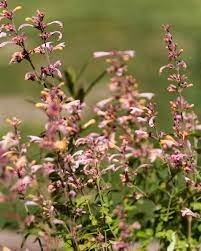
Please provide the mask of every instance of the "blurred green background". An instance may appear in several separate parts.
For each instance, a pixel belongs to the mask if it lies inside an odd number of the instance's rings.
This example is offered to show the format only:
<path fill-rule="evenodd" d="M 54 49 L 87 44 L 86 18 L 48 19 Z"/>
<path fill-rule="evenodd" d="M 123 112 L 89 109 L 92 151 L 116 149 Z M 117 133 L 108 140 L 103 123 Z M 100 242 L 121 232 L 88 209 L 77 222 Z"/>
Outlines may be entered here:
<path fill-rule="evenodd" d="M 166 91 L 167 84 L 165 76 L 158 76 L 158 69 L 163 65 L 167 63 L 167 53 L 164 48 L 163 37 L 162 24 L 167 23 L 173 24 L 175 39 L 184 50 L 184 56 L 189 65 L 188 74 L 194 84 L 194 88 L 187 93 L 189 100 L 194 103 L 196 112 L 200 115 L 201 107 L 201 32 L 201 0 L 169 0 L 165 1 L 157 0 L 56 0 L 23 0 L 19 1 L 15 0 L 10 0 L 10 4 L 14 7 L 21 4 L 24 8 L 17 15 L 19 19 L 16 23 L 22 22 L 25 17 L 34 15 L 36 8 L 45 11 L 49 20 L 60 20 L 64 22 L 64 41 L 68 42 L 64 53 L 58 53 L 58 57 L 62 59 L 64 68 L 72 67 L 78 71 L 84 63 L 90 60 L 90 63 L 85 74 L 80 81 L 81 84 L 86 84 L 97 76 L 104 69 L 104 65 L 100 62 L 92 59 L 92 55 L 93 51 L 134 49 L 136 52 L 136 58 L 130 63 L 130 71 L 133 72 L 140 84 L 140 90 L 147 92 L 153 92 L 156 94 L 155 98 L 159 112 L 159 121 L 163 129 L 171 125 L 168 104 L 170 98 Z M 11 116 L 16 115 L 25 121 L 25 128 L 31 133 L 41 127 L 42 120 L 41 114 L 33 110 L 33 106 L 25 100 L 30 99 L 37 100 L 39 89 L 35 83 L 23 81 L 23 77 L 25 73 L 30 68 L 24 63 L 16 65 L 8 65 L 13 50 L 10 46 L 0 50 L 0 109 L 1 129 L 4 131 L 3 120 L 7 115 Z M 90 106 L 102 97 L 109 95 L 106 88 L 106 81 L 101 81 L 88 98 L 88 102 Z M 38 45 L 39 39 L 36 39 L 35 33 L 29 33 L 30 37 L 29 47 Z M 39 64 L 43 63 L 34 58 L 35 62 Z"/>

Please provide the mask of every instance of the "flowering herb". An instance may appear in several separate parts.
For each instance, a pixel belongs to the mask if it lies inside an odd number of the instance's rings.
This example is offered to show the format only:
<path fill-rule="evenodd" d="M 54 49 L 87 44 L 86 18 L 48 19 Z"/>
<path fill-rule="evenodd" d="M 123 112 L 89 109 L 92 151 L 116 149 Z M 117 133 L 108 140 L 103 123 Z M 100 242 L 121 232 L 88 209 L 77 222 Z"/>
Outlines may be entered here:
<path fill-rule="evenodd" d="M 95 60 L 106 60 L 107 68 L 98 78 L 109 74 L 109 87 L 111 94 L 109 98 L 99 101 L 94 108 L 94 116 L 87 122 L 83 120 L 84 97 L 97 81 L 92 82 L 82 96 L 77 95 L 74 84 L 67 71 L 64 75 L 69 82 L 68 90 L 71 96 L 65 92 L 63 75 L 61 70 L 62 64 L 59 59 L 51 63 L 51 55 L 65 48 L 65 43 L 61 42 L 63 25 L 60 21 L 45 22 L 45 12 L 38 10 L 35 16 L 26 19 L 26 23 L 16 26 L 14 20 L 16 12 L 22 7 L 11 9 L 6 0 L 0 1 L 1 15 L 0 39 L 7 40 L 0 43 L 0 47 L 11 45 L 17 46 L 18 50 L 12 56 L 10 63 L 19 63 L 24 60 L 30 64 L 32 71 L 25 73 L 25 79 L 38 82 L 42 88 L 40 99 L 34 106 L 44 112 L 46 119 L 43 132 L 39 135 L 28 135 L 27 140 L 22 140 L 20 127 L 21 121 L 16 118 L 6 120 L 12 129 L 0 140 L 0 169 L 2 192 L 0 192 L 0 203 L 16 203 L 19 199 L 24 209 L 25 217 L 17 217 L 25 237 L 22 247 L 29 235 L 34 235 L 42 250 L 73 250 L 133 250 L 138 243 L 141 250 L 145 250 L 154 238 L 160 243 L 161 251 L 171 246 L 171 238 L 175 237 L 174 246 L 179 250 L 199 248 L 200 211 L 201 205 L 199 193 L 201 189 L 198 149 L 200 126 L 192 105 L 185 100 L 183 90 L 193 87 L 185 74 L 187 65 L 181 58 L 182 52 L 173 40 L 170 25 L 164 25 L 166 47 L 168 51 L 168 64 L 160 68 L 159 72 L 168 71 L 168 92 L 176 96 L 175 100 L 170 102 L 173 120 L 172 132 L 168 133 L 160 131 L 156 123 L 157 113 L 153 93 L 140 92 L 138 83 L 134 76 L 129 73 L 127 62 L 135 56 L 135 52 L 131 50 L 124 51 L 94 52 Z M 28 35 L 24 30 L 35 29 L 38 33 L 41 43 L 34 48 L 27 48 Z M 33 53 L 46 58 L 46 65 L 35 67 L 32 58 Z M 40 155 L 32 156 L 33 145 Z M 56 238 L 56 247 L 51 243 Z M 49 31 L 56 26 L 57 30 Z"/>

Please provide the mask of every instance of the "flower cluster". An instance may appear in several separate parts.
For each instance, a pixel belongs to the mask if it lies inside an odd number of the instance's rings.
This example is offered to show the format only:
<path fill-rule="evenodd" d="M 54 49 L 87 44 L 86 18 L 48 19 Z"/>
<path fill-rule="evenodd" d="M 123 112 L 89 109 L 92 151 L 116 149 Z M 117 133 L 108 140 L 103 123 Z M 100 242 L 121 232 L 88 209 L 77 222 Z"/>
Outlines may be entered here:
<path fill-rule="evenodd" d="M 6 38 L 7 41 L 0 43 L 0 48 L 1 48 L 7 45 L 14 45 L 19 47 L 20 49 L 12 55 L 10 63 L 19 63 L 25 60 L 29 63 L 33 71 L 25 74 L 25 80 L 37 81 L 44 85 L 47 80 L 47 77 L 52 77 L 53 79 L 56 74 L 59 78 L 63 78 L 60 70 L 61 66 L 61 62 L 59 60 L 54 63 L 51 63 L 50 58 L 50 54 L 55 51 L 59 50 L 63 50 L 65 46 L 65 42 L 59 42 L 62 38 L 62 34 L 60 30 L 53 31 L 49 31 L 49 26 L 56 25 L 59 29 L 63 29 L 63 24 L 59 21 L 45 22 L 45 14 L 41 11 L 37 10 L 36 16 L 30 18 L 26 18 L 27 23 L 25 23 L 19 26 L 16 25 L 14 20 L 16 12 L 22 8 L 21 6 L 17 6 L 14 10 L 9 10 L 7 1 L 2 1 L 0 6 L 3 10 L 1 14 L 1 19 L 2 23 L 0 29 L 0 38 Z M 28 48 L 27 42 L 28 36 L 23 30 L 28 27 L 29 27 L 38 31 L 41 42 L 41 44 L 35 48 Z M 47 66 L 42 66 L 37 71 L 37 69 L 33 62 L 32 57 L 33 54 L 40 54 L 45 56 L 47 62 Z M 54 38 L 56 36 L 56 43 L 49 40 Z"/>
<path fill-rule="evenodd" d="M 191 140 L 191 135 L 199 129 L 198 120 L 197 116 L 192 109 L 194 105 L 189 103 L 185 99 L 183 95 L 183 91 L 188 88 L 192 87 L 192 86 L 184 72 L 187 67 L 187 63 L 180 58 L 184 50 L 178 48 L 177 44 L 173 40 L 170 30 L 171 29 L 170 25 L 164 25 L 165 36 L 164 40 L 168 51 L 168 56 L 170 63 L 160 68 L 160 73 L 162 73 L 164 69 L 168 69 L 171 72 L 167 79 L 169 81 L 168 92 L 176 94 L 176 99 L 170 102 L 170 107 L 172 112 L 173 122 L 173 136 L 166 135 L 161 141 L 162 147 L 167 150 L 167 160 L 172 167 L 177 168 L 183 169 L 185 175 L 189 175 L 197 172 L 196 168 L 197 164 L 197 155 L 196 151 L 197 145 L 197 139 Z"/>
<path fill-rule="evenodd" d="M 96 105 L 95 111 L 100 118 L 99 126 L 102 130 L 104 135 L 111 140 L 113 145 L 118 145 L 117 149 L 118 153 L 110 156 L 110 160 L 112 165 L 119 163 L 121 167 L 123 167 L 124 172 L 121 176 L 123 183 L 129 182 L 137 174 L 136 169 L 132 167 L 129 174 L 129 158 L 137 158 L 140 160 L 140 164 L 149 164 L 155 160 L 156 158 L 160 156 L 160 149 L 155 149 L 153 145 L 149 141 L 152 135 L 148 132 L 149 128 L 156 126 L 154 124 L 155 115 L 153 111 L 153 105 L 150 101 L 154 95 L 151 93 L 140 93 L 138 89 L 138 84 L 136 80 L 132 75 L 127 73 L 127 66 L 125 62 L 134 56 L 134 51 L 116 51 L 112 52 L 98 52 L 94 53 L 95 58 L 108 56 L 106 61 L 109 65 L 107 70 L 112 76 L 110 80 L 109 86 L 112 93 L 112 97 L 101 101 Z"/>

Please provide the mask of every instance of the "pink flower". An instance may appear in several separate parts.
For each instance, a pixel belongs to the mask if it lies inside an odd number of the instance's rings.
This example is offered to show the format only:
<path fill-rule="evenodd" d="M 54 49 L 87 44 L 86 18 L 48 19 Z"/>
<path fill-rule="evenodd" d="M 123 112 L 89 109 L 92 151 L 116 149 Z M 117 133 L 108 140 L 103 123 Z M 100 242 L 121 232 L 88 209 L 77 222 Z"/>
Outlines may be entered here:
<path fill-rule="evenodd" d="M 76 192 L 73 190 L 72 189 L 69 193 L 69 195 L 71 198 L 75 198 L 76 196 Z"/>
<path fill-rule="evenodd" d="M 182 167 L 182 163 L 184 162 L 186 155 L 179 152 L 174 152 L 174 153 L 169 156 L 168 155 L 168 160 L 172 166 L 176 167 L 179 168 L 177 167 Z"/>
<path fill-rule="evenodd" d="M 13 132 L 9 132 L 4 136 L 3 136 L 1 141 L 0 142 L 1 146 L 6 149 L 8 149 L 14 146 L 18 145 L 19 141 L 15 134 Z"/>
<path fill-rule="evenodd" d="M 21 33 L 21 34 L 14 37 L 13 37 L 11 41 L 15 44 L 19 46 L 24 46 L 24 44 L 27 38 L 25 33 Z"/>
<path fill-rule="evenodd" d="M 0 32 L 0 38 L 4 38 L 7 37 L 7 33 L 3 32 Z"/>
<path fill-rule="evenodd" d="M 53 222 L 55 225 L 64 225 L 64 221 L 58 219 L 54 219 Z"/>
<path fill-rule="evenodd" d="M 35 173 L 42 168 L 42 165 L 34 165 L 32 166 L 31 167 L 31 171 L 33 175 Z"/>
<path fill-rule="evenodd" d="M 114 100 L 114 98 L 112 97 L 99 101 L 96 105 L 100 108 L 104 108 L 107 104 L 112 103 L 110 102 Z"/>
<path fill-rule="evenodd" d="M 63 105 L 63 109 L 64 109 L 70 113 L 70 114 L 74 114 L 78 113 L 76 114 L 81 114 L 82 111 L 84 107 L 84 104 L 81 103 L 80 100 L 76 100 L 72 101 Z"/>
<path fill-rule="evenodd" d="M 15 28 L 16 27 L 12 24 L 7 23 L 9 24 L 5 24 L 4 23 L 3 28 L 6 32 L 12 32 L 16 31 Z"/>
<path fill-rule="evenodd" d="M 26 72 L 25 79 L 26 80 L 36 81 L 37 80 L 37 76 L 35 72 L 28 72 L 27 74 Z"/>
<path fill-rule="evenodd" d="M 8 41 L 0 43 L 0 48 L 1 48 L 7 45 L 13 45 L 15 43 L 12 41 Z"/>
<path fill-rule="evenodd" d="M 144 112 L 144 110 L 140 108 L 136 107 L 130 107 L 130 111 L 131 109 L 130 113 L 133 115 L 139 116 L 140 115 Z"/>
<path fill-rule="evenodd" d="M 6 9 L 4 6 L 6 5 L 3 6 L 3 3 L 2 6 L 0 6 L 1 7 L 3 7 L 5 8 L 1 14 L 0 12 L 0 15 L 3 17 L 1 19 L 5 18 L 9 20 L 12 20 L 13 18 L 13 14 L 15 13 L 11 10 Z"/>
<path fill-rule="evenodd" d="M 113 245 L 113 249 L 116 251 L 120 251 L 127 250 L 127 249 L 129 246 L 129 244 L 123 241 L 115 241 Z"/>
<path fill-rule="evenodd" d="M 151 162 L 151 163 L 156 162 L 154 161 L 158 158 L 162 158 L 162 150 L 160 149 L 153 149 L 149 151 L 151 152 L 150 153 L 149 158 Z"/>
<path fill-rule="evenodd" d="M 103 52 L 94 52 L 93 54 L 94 58 L 107 57 L 113 55 L 113 53 L 111 52 L 107 52 L 101 51 Z"/>
<path fill-rule="evenodd" d="M 0 166 L 5 164 L 9 161 L 9 157 L 7 155 L 10 153 L 6 150 L 8 149 L 5 149 L 0 143 Z"/>
<path fill-rule="evenodd" d="M 32 142 L 35 143 L 41 143 L 43 139 L 41 137 L 35 136 L 30 136 L 32 135 L 28 136 L 28 138 L 32 144 Z"/>
<path fill-rule="evenodd" d="M 34 49 L 33 50 L 34 53 L 39 54 L 45 54 L 46 52 L 47 51 L 52 52 L 58 50 L 63 50 L 65 47 L 65 42 L 60 43 L 55 46 L 54 47 L 52 42 L 48 42 L 46 43 L 45 43 L 39 46 Z M 54 33 L 56 33 L 55 31 Z"/>
<path fill-rule="evenodd" d="M 0 1 L 0 8 L 7 8 L 8 5 L 6 0 L 2 0 L 4 1 Z"/>
<path fill-rule="evenodd" d="M 23 52 L 19 51 L 21 52 L 15 52 L 12 56 L 11 61 L 10 59 L 10 64 L 20 63 L 26 56 L 26 54 L 22 51 Z"/>
<path fill-rule="evenodd" d="M 23 193 L 21 194 L 25 193 L 29 185 L 30 186 L 32 184 L 33 180 L 30 176 L 26 176 L 23 178 L 19 179 L 15 185 L 14 185 L 12 189 L 13 191 L 17 191 L 19 193 Z"/>
<path fill-rule="evenodd" d="M 25 223 L 28 227 L 29 226 L 33 223 L 34 223 L 35 219 L 35 216 L 34 215 L 30 215 L 25 218 Z"/>
<path fill-rule="evenodd" d="M 198 218 L 200 216 L 198 214 L 191 211 L 190 209 L 186 208 L 182 210 L 181 211 L 183 217 L 187 216 L 191 216 L 195 218 Z"/>
<path fill-rule="evenodd" d="M 106 51 L 98 52 L 94 52 L 94 55 L 93 53 L 94 58 L 110 57 L 113 57 L 118 56 L 122 57 L 126 59 L 126 58 L 130 59 L 128 58 L 133 58 L 135 56 L 135 52 L 132 50 L 127 50 L 125 51 L 118 51 L 104 52 Z"/>
<path fill-rule="evenodd" d="M 146 139 L 150 136 L 149 135 L 146 131 L 140 130 L 135 130 L 136 135 L 138 140 L 145 139 Z"/>
<path fill-rule="evenodd" d="M 44 78 L 48 76 L 51 76 L 56 72 L 59 78 L 62 78 L 62 74 L 60 70 L 61 66 L 61 63 L 59 59 L 58 61 L 57 61 L 53 64 L 48 65 L 47 67 L 41 67 L 41 74 L 42 78 Z"/>

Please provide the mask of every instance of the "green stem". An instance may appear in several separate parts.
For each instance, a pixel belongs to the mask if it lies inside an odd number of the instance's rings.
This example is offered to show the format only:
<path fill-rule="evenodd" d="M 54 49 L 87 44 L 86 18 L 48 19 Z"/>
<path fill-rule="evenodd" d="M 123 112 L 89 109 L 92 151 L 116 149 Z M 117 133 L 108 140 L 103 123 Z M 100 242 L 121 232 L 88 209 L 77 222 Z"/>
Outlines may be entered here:
<path fill-rule="evenodd" d="M 192 228 L 192 216 L 187 216 L 188 228 L 188 233 L 187 237 L 188 245 L 188 251 L 191 251 L 191 242 Z"/>
<path fill-rule="evenodd" d="M 104 203 L 103 200 L 101 192 L 100 182 L 100 178 L 98 176 L 97 180 L 96 185 L 97 183 L 98 192 L 101 204 L 102 207 Z"/>

